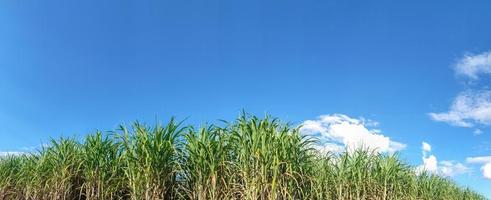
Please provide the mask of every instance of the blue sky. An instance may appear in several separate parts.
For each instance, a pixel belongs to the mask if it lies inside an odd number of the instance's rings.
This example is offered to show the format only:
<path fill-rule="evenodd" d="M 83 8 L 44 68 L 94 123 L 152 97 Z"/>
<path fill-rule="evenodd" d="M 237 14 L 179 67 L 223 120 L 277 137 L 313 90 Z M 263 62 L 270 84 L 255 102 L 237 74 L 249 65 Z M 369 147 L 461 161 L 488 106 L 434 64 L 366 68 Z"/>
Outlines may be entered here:
<path fill-rule="evenodd" d="M 491 100 L 488 86 L 491 81 L 491 25 L 491 2 L 483 0 L 469 1 L 269 1 L 88 1 L 77 2 L 59 1 L 3 1 L 0 5 L 0 151 L 22 151 L 37 146 L 51 137 L 82 135 L 98 130 L 111 130 L 119 124 L 137 120 L 151 122 L 175 116 L 194 124 L 234 119 L 242 109 L 260 115 L 267 113 L 296 124 L 308 123 L 320 125 L 315 130 L 327 138 L 349 129 L 359 134 L 348 136 L 355 141 L 373 138 L 402 144 L 395 149 L 400 151 L 403 158 L 414 165 L 436 166 L 435 172 L 449 174 L 461 184 L 470 186 L 491 197 L 491 180 L 484 178 L 483 167 L 491 162 L 491 146 Z M 431 149 L 421 147 L 425 141 Z"/>

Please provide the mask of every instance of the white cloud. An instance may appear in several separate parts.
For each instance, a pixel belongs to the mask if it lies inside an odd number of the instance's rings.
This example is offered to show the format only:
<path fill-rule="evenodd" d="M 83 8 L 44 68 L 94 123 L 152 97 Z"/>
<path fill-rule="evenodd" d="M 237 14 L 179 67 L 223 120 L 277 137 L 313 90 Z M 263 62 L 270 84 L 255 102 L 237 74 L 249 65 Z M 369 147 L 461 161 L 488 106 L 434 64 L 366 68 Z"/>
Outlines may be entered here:
<path fill-rule="evenodd" d="M 476 88 L 473 90 L 468 90 L 460 93 L 454 100 L 448 112 L 434 113 L 429 113 L 429 116 L 436 121 L 446 122 L 454 126 L 467 127 L 473 127 L 477 125 L 491 125 L 491 91 L 485 88 Z M 481 75 L 491 75 L 491 50 L 477 55 L 467 55 L 460 59 L 455 65 L 454 69 L 456 74 L 473 80 L 478 80 Z M 473 135 L 478 135 L 482 133 L 482 130 L 476 129 Z M 468 86 L 473 86 L 472 84 Z"/>
<path fill-rule="evenodd" d="M 416 173 L 420 173 L 424 171 L 431 173 L 438 174 L 445 176 L 449 176 L 449 177 L 470 172 L 470 168 L 459 162 L 451 161 L 446 160 L 439 162 L 435 155 L 426 155 L 431 152 L 431 145 L 425 142 L 422 142 L 422 159 L 423 163 L 416 168 Z"/>
<path fill-rule="evenodd" d="M 339 152 L 347 148 L 351 150 L 364 147 L 381 152 L 387 152 L 392 153 L 404 149 L 406 145 L 398 142 L 392 141 L 389 137 L 382 135 L 380 130 L 372 128 L 379 125 L 378 123 L 373 121 L 362 118 L 358 119 L 352 118 L 342 114 L 333 114 L 331 115 L 323 115 L 315 120 L 307 120 L 302 123 L 301 132 L 307 135 L 314 135 L 319 137 L 321 143 L 319 148 L 323 150 L 328 150 L 336 152 Z"/>
<path fill-rule="evenodd" d="M 429 113 L 429 115 L 433 120 L 438 121 L 446 122 L 452 125 L 463 127 L 472 127 L 476 124 L 485 125 L 491 125 L 491 91 L 486 90 L 482 90 L 478 91 L 468 90 L 470 91 L 463 92 L 458 95 L 451 106 L 449 112 L 439 113 Z"/>
<path fill-rule="evenodd" d="M 431 145 L 425 142 L 422 142 L 422 148 L 423 152 L 430 152 L 431 150 Z"/>
<path fill-rule="evenodd" d="M 471 89 L 458 94 L 447 112 L 435 113 L 429 113 L 428 115 L 434 120 L 448 123 L 455 126 L 466 127 L 478 127 L 491 125 L 491 90 L 485 87 L 477 88 L 475 84 L 470 84 Z M 460 59 L 455 65 L 455 72 L 456 74 L 474 81 L 478 80 L 481 75 L 491 75 L 491 50 L 477 55 L 467 55 Z M 480 157 L 467 157 L 466 162 L 470 164 L 478 164 L 482 165 L 481 170 L 485 178 L 491 179 L 491 156 L 484 156 Z M 460 166 L 454 163 L 442 163 L 443 167 L 452 166 L 456 169 L 464 169 L 464 165 Z M 480 128 L 475 128 L 473 132 L 476 136 L 484 133 Z M 443 169 L 443 173 L 452 171 L 448 169 Z M 425 155 L 423 158 L 423 163 L 425 160 Z"/>
<path fill-rule="evenodd" d="M 482 135 L 484 132 L 480 129 L 475 129 L 473 133 L 475 133 L 473 134 L 477 136 L 478 135 Z"/>
<path fill-rule="evenodd" d="M 425 171 L 433 173 L 437 173 L 438 168 L 437 164 L 438 164 L 437 158 L 433 155 L 428 155 L 430 156 L 426 155 L 431 152 L 431 145 L 428 143 L 423 141 L 421 149 L 422 149 L 422 161 L 423 161 L 422 165 L 418 166 L 417 168 L 417 172 L 419 173 L 423 171 Z"/>
<path fill-rule="evenodd" d="M 444 175 L 445 176 L 454 176 L 460 174 L 468 173 L 470 172 L 470 168 L 461 163 L 460 163 L 453 161 L 441 161 L 439 166 L 440 170 L 440 173 Z"/>
<path fill-rule="evenodd" d="M 460 59 L 455 66 L 455 70 L 458 75 L 464 76 L 473 79 L 478 79 L 480 73 L 481 74 L 491 74 L 491 51 L 475 55 L 467 55 Z"/>
<path fill-rule="evenodd" d="M 321 153 L 327 153 L 332 152 L 339 153 L 344 151 L 345 149 L 345 147 L 343 145 L 334 143 L 322 143 L 315 146 Z"/>
<path fill-rule="evenodd" d="M 27 152 L 12 151 L 3 151 L 5 152 L 0 152 L 0 158 L 3 157 L 10 156 L 21 155 L 26 153 Z"/>
<path fill-rule="evenodd" d="M 483 174 L 483 177 L 487 179 L 491 179 L 491 163 L 489 163 L 485 164 L 481 169 Z"/>
<path fill-rule="evenodd" d="M 482 156 L 478 157 L 470 157 L 466 158 L 466 162 L 472 164 L 482 164 L 491 162 L 491 156 Z"/>
<path fill-rule="evenodd" d="M 433 155 L 431 155 L 427 157 L 425 156 L 423 156 L 422 161 L 423 159 L 423 163 L 420 168 L 424 170 L 429 172 L 436 173 L 438 169 L 437 163 L 438 164 L 437 158 Z"/>
<path fill-rule="evenodd" d="M 483 175 L 483 177 L 487 179 L 491 179 L 491 156 L 481 156 L 477 157 L 468 157 L 466 160 L 467 163 L 474 164 L 483 164 L 482 168 L 481 166 L 481 171 Z"/>

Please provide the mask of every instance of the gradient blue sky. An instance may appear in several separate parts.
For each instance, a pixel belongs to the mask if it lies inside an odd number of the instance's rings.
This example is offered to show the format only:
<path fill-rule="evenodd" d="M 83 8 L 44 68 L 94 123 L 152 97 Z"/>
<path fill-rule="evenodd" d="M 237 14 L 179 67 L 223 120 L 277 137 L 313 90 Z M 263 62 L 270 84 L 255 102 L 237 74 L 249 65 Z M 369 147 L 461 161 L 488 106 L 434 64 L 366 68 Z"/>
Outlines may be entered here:
<path fill-rule="evenodd" d="M 464 91 L 487 91 L 491 79 L 485 70 L 478 71 L 479 80 L 457 74 L 455 67 L 466 56 L 485 55 L 491 48 L 491 1 L 484 0 L 468 1 L 390 1 L 163 1 L 49 1 L 1 1 L 0 6 L 0 144 L 0 151 L 23 151 L 37 146 L 51 137 L 82 135 L 97 130 L 111 130 L 121 123 L 128 123 L 134 120 L 152 122 L 175 116 L 190 123 L 215 122 L 219 119 L 233 120 L 242 109 L 257 114 L 269 113 L 284 120 L 299 124 L 306 120 L 315 120 L 318 116 L 339 113 L 357 119 L 361 117 L 379 122 L 380 133 L 407 146 L 400 152 L 404 159 L 417 166 L 422 163 L 421 143 L 425 141 L 431 145 L 433 154 L 441 161 L 446 160 L 464 164 L 470 170 L 452 177 L 461 184 L 470 186 L 491 197 L 491 180 L 484 179 L 480 169 L 483 164 L 465 162 L 467 157 L 491 155 L 491 133 L 487 127 L 488 121 L 475 116 L 464 119 L 474 121 L 474 127 L 460 127 L 446 119 L 434 120 L 428 113 L 447 113 L 455 98 Z M 484 133 L 477 135 L 472 133 L 478 128 Z"/>

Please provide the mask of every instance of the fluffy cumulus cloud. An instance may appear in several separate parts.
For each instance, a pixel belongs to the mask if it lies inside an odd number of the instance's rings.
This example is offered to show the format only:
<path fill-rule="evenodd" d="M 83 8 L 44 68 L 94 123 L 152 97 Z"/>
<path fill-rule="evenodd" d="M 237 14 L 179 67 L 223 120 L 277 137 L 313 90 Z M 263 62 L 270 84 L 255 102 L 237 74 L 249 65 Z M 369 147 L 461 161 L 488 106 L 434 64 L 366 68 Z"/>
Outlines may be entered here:
<path fill-rule="evenodd" d="M 483 177 L 491 180 L 491 156 L 481 156 L 479 157 L 469 157 L 466 159 L 467 163 L 472 164 L 480 164 L 482 165 L 481 170 Z"/>
<path fill-rule="evenodd" d="M 422 158 L 423 162 L 423 163 L 420 168 L 422 170 L 428 171 L 429 172 L 436 173 L 438 169 L 437 164 L 437 159 L 434 155 L 430 155 L 430 156 Z"/>
<path fill-rule="evenodd" d="M 487 179 L 491 179 L 491 163 L 489 163 L 485 164 L 481 169 L 483 174 L 483 177 Z"/>
<path fill-rule="evenodd" d="M 456 97 L 448 112 L 438 113 L 428 113 L 433 120 L 438 121 L 446 122 L 453 125 L 463 127 L 472 127 L 476 124 L 485 125 L 491 125 L 491 91 L 484 90 L 476 91 L 470 90 L 461 93 Z"/>
<path fill-rule="evenodd" d="M 418 166 L 417 170 L 418 172 L 425 171 L 433 173 L 436 173 L 438 168 L 437 165 L 438 162 L 436 156 L 432 155 L 428 155 L 431 151 L 431 145 L 425 142 L 422 142 L 422 155 L 423 153 L 422 160 L 423 161 L 422 165 Z"/>
<path fill-rule="evenodd" d="M 300 129 L 303 134 L 315 136 L 319 138 L 319 149 L 326 151 L 337 152 L 341 152 L 346 148 L 349 150 L 360 148 L 368 148 L 380 152 L 387 152 L 392 153 L 403 149 L 407 146 L 402 143 L 391 140 L 390 138 L 382 134 L 380 130 L 375 128 L 379 123 L 362 118 L 352 118 L 342 114 L 333 114 L 331 115 L 323 115 L 314 120 L 308 120 L 303 122 Z"/>
<path fill-rule="evenodd" d="M 482 74 L 491 74 L 491 51 L 487 52 L 485 52 L 480 54 L 474 55 L 467 55 L 460 59 L 455 66 L 455 70 L 458 75 L 460 75 L 473 79 L 478 79 L 479 75 Z"/>
<path fill-rule="evenodd" d="M 422 155 L 423 153 L 422 159 L 423 163 L 416 169 L 417 173 L 420 173 L 424 171 L 445 176 L 453 176 L 470 172 L 470 168 L 461 163 L 453 161 L 443 160 L 445 161 L 438 162 L 436 156 L 431 154 L 431 145 L 423 141 L 422 146 Z"/>

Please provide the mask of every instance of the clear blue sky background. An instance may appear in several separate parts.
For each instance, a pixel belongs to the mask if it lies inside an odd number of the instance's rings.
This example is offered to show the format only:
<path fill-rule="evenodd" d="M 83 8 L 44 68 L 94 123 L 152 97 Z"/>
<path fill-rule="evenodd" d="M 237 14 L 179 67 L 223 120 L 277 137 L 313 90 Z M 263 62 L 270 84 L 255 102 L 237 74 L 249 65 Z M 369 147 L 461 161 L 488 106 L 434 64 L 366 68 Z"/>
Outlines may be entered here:
<path fill-rule="evenodd" d="M 2 1 L 0 5 L 0 151 L 17 151 L 37 145 L 51 137 L 82 135 L 97 130 L 111 130 L 121 123 L 128 123 L 136 119 L 152 123 L 157 119 L 166 120 L 173 115 L 181 119 L 188 117 L 188 123 L 214 122 L 218 119 L 233 120 L 242 109 L 257 114 L 268 113 L 296 124 L 323 114 L 341 113 L 354 117 L 363 117 L 378 121 L 384 134 L 409 146 L 402 152 L 403 158 L 415 165 L 421 164 L 421 141 L 428 141 L 438 159 L 462 162 L 469 156 L 490 155 L 491 133 L 483 126 L 484 135 L 474 136 L 471 129 L 459 128 L 431 120 L 426 113 L 446 111 L 456 95 L 466 87 L 455 76 L 452 65 L 467 52 L 478 53 L 491 50 L 491 1 L 484 0 L 468 1 L 389 1 L 254 1 L 85 1 Z M 478 166 L 472 166 L 474 172 L 453 177 L 461 184 L 470 186 L 491 197 L 491 181 L 482 179 Z"/>

